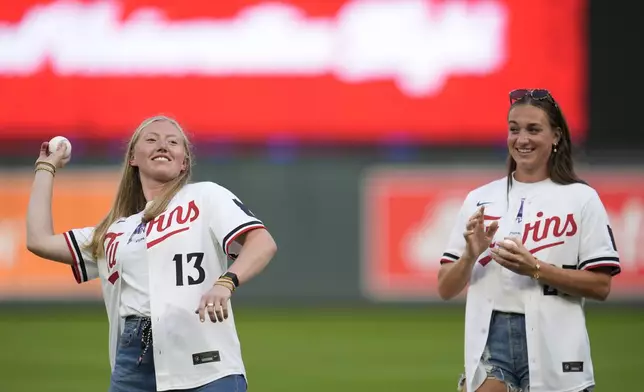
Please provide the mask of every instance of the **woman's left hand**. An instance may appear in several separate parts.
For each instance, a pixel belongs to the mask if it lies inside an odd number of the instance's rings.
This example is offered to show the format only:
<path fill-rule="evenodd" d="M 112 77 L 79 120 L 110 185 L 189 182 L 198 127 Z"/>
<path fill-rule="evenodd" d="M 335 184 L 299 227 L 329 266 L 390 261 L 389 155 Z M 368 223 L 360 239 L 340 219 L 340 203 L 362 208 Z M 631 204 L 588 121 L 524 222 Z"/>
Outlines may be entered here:
<path fill-rule="evenodd" d="M 222 285 L 216 284 L 209 291 L 202 295 L 199 307 L 195 313 L 198 313 L 201 322 L 205 322 L 205 313 L 207 312 L 210 319 L 213 323 L 218 321 L 221 322 L 228 318 L 228 303 L 232 293 L 230 289 Z"/>
<path fill-rule="evenodd" d="M 498 247 L 495 247 L 490 250 L 492 259 L 504 267 L 520 275 L 531 276 L 535 273 L 537 261 L 535 257 L 526 249 L 518 238 L 510 237 L 496 243 Z M 507 240 L 511 241 L 512 243 L 506 243 Z"/>

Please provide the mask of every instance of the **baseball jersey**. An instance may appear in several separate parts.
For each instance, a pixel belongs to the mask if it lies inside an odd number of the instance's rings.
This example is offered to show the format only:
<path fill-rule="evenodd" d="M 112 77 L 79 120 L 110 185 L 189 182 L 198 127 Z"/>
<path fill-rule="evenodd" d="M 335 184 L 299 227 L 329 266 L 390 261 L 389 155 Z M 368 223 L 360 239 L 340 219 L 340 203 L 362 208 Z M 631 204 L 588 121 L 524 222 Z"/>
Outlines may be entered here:
<path fill-rule="evenodd" d="M 121 271 L 121 289 L 119 315 L 122 318 L 129 316 L 135 316 L 150 317 L 149 270 L 149 262 L 147 256 L 147 248 L 145 240 L 145 225 L 142 221 L 143 216 L 143 212 L 139 213 L 126 219 L 131 220 L 133 224 L 137 225 L 135 229 L 127 239 L 119 243 L 119 262 L 122 266 Z"/>
<path fill-rule="evenodd" d="M 102 291 L 109 321 L 109 358 L 113 370 L 119 339 L 124 326 L 122 296 L 124 272 L 123 261 L 131 261 L 134 241 L 128 243 L 131 239 L 141 238 L 139 231 L 143 232 L 148 277 L 149 309 L 152 325 L 153 342 L 157 387 L 159 391 L 193 388 L 232 374 L 246 375 L 232 310 L 229 303 L 229 318 L 223 322 L 212 323 L 208 319 L 202 324 L 195 313 L 202 295 L 212 288 L 218 277 L 227 270 L 229 259 L 234 259 L 241 245 L 237 241 L 241 234 L 265 226 L 233 193 L 212 181 L 185 185 L 172 200 L 164 213 L 141 227 L 142 213 L 120 219 L 110 226 L 105 239 L 105 256 L 96 261 L 83 247 L 92 239 L 93 228 L 74 229 L 64 233 L 74 259 L 72 270 L 78 283 L 82 283 L 98 277 L 101 281 Z"/>
<path fill-rule="evenodd" d="M 511 292 L 519 299 L 513 305 L 522 307 L 525 315 L 531 392 L 566 392 L 582 390 L 594 384 L 593 368 L 583 306 L 584 299 L 567 295 L 527 277 L 512 273 L 492 260 L 487 250 L 478 259 L 474 266 L 467 294 L 465 330 L 465 356 L 466 386 L 468 391 L 475 391 L 487 377 L 480 361 L 486 344 L 492 312 L 497 308 L 507 306 L 508 302 L 499 299 Z M 543 262 L 549 263 L 559 268 L 589 270 L 600 267 L 609 267 L 614 275 L 620 273 L 620 264 L 607 213 L 596 191 L 585 184 L 560 185 L 549 180 L 528 184 L 513 181 L 512 190 L 507 194 L 507 177 L 484 185 L 468 194 L 459 213 L 446 250 L 440 264 L 457 261 L 464 251 L 466 244 L 462 234 L 468 219 L 481 205 L 485 205 L 485 225 L 498 220 L 499 228 L 494 239 L 494 243 L 509 235 L 519 236 L 527 249 Z M 520 211 L 520 224 L 516 223 Z"/>

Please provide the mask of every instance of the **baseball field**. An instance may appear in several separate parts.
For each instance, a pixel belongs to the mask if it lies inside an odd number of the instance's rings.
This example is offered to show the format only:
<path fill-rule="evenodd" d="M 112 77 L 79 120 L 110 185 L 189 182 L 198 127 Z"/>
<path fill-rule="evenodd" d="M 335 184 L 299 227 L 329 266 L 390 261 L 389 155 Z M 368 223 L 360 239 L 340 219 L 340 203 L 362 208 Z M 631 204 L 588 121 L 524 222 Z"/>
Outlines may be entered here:
<path fill-rule="evenodd" d="M 237 323 L 249 376 L 250 390 L 260 392 L 299 392 L 358 391 L 372 392 L 433 391 L 455 391 L 458 376 L 462 369 L 463 307 L 365 308 L 350 309 L 310 308 L 267 309 L 238 306 L 236 310 Z M 107 324 L 103 308 L 99 306 L 0 307 L 0 334 L 2 341 L 0 352 L 0 392 L 34 392 L 57 391 L 73 392 L 106 391 L 109 378 L 107 350 Z M 641 390 L 640 375 L 644 368 L 644 311 L 640 308 L 609 309 L 592 307 L 587 312 L 599 392 L 630 391 Z"/>

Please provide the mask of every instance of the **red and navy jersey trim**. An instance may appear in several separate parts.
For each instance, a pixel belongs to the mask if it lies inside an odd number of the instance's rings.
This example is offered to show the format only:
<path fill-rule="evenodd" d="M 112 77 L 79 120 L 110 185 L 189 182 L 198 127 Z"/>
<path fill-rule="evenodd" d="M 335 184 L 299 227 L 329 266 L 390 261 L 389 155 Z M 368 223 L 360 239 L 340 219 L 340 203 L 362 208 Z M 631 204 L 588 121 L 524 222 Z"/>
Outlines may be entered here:
<path fill-rule="evenodd" d="M 241 235 L 249 231 L 260 228 L 265 228 L 264 224 L 258 220 L 254 220 L 242 224 L 238 226 L 226 235 L 223 240 L 223 247 L 226 255 L 229 255 L 229 249 L 231 244 Z"/>
<path fill-rule="evenodd" d="M 75 279 L 79 283 L 88 282 L 88 277 L 85 262 L 80 248 L 78 244 L 77 240 L 72 230 L 64 233 L 64 237 L 67 243 L 69 249 L 72 256 L 73 262 L 71 266 Z"/>

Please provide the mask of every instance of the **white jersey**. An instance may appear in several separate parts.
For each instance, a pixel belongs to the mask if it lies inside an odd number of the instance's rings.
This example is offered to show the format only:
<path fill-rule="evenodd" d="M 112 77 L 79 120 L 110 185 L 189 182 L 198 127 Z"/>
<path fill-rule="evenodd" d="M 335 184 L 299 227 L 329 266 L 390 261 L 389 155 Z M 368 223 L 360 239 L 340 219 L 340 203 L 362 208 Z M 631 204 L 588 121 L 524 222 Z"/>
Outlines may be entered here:
<path fill-rule="evenodd" d="M 519 298 L 525 314 L 531 392 L 577 392 L 595 384 L 583 306 L 585 300 L 563 294 L 528 277 L 506 272 L 503 267 L 491 260 L 489 252 L 483 252 L 474 266 L 467 294 L 465 332 L 465 353 L 466 389 L 474 392 L 486 378 L 485 370 L 479 364 L 486 344 L 491 317 L 500 296 L 510 290 Z M 610 267 L 614 275 L 620 272 L 619 260 L 607 214 L 597 192 L 585 184 L 558 185 L 549 180 L 531 184 L 524 184 L 513 181 L 512 191 L 507 195 L 507 177 L 483 186 L 469 193 L 462 206 L 441 263 L 453 262 L 459 259 L 466 246 L 463 234 L 467 220 L 481 205 L 485 205 L 485 226 L 496 220 L 500 223 L 494 241 L 499 241 L 516 229 L 518 209 L 523 199 L 521 236 L 524 246 L 540 260 L 561 268 L 589 270 L 600 267 Z"/>
<path fill-rule="evenodd" d="M 146 225 L 142 222 L 143 212 L 129 218 L 134 222 L 140 222 L 137 227 L 127 240 L 119 242 L 119 262 L 121 265 L 121 286 L 120 307 L 119 314 L 121 318 L 129 316 L 135 316 L 150 317 L 149 265 L 149 261 L 147 257 L 147 248 L 145 240 L 146 234 Z"/>
<path fill-rule="evenodd" d="M 232 374 L 245 374 L 232 308 L 229 306 L 229 318 L 223 322 L 212 323 L 208 319 L 202 324 L 195 312 L 203 295 L 227 269 L 229 258 L 234 259 L 241 246 L 235 241 L 242 233 L 265 226 L 230 191 L 212 182 L 202 182 L 185 186 L 173 199 L 164 213 L 144 226 L 144 237 L 149 277 L 149 308 L 152 324 L 154 359 L 158 391 L 193 388 Z M 122 260 L 128 260 L 128 241 L 136 238 L 141 229 L 141 213 L 116 221 L 108 230 L 105 242 L 105 257 L 96 260 L 82 247 L 92 239 L 93 228 L 75 229 L 64 233 L 75 261 L 72 270 L 79 284 L 100 276 L 109 322 L 109 358 L 113 370 L 119 339 L 123 329 L 121 294 L 123 271 Z"/>

